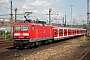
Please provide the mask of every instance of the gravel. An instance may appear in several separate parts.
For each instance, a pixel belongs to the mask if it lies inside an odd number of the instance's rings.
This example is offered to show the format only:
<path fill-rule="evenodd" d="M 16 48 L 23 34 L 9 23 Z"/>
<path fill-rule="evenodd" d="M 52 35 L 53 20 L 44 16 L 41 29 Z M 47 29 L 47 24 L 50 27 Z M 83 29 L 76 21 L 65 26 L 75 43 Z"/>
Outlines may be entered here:
<path fill-rule="evenodd" d="M 44 45 L 40 46 L 27 50 L 26 49 L 20 50 L 14 49 L 12 48 L 11 50 L 11 45 L 7 44 L 8 45 L 2 45 L 0 49 L 0 60 L 79 60 L 89 49 L 90 51 L 90 42 L 89 38 L 88 40 L 86 36 L 83 36 L 74 38 L 70 39 L 65 39 L 67 40 L 57 42 L 53 44 Z"/>
<path fill-rule="evenodd" d="M 79 60 L 90 48 L 90 41 L 86 39 L 88 38 L 85 36 L 81 36 L 83 37 L 79 37 L 72 39 L 64 41 L 64 43 L 62 44 L 59 43 L 59 45 L 52 46 L 52 47 L 42 50 L 39 51 L 33 54 L 29 54 L 19 59 L 20 60 Z"/>

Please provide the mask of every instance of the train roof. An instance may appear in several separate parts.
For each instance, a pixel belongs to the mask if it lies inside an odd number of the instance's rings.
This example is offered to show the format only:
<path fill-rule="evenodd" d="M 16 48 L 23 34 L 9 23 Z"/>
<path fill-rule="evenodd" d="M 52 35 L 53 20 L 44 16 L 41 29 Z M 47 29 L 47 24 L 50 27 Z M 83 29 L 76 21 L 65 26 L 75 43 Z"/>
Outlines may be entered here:
<path fill-rule="evenodd" d="M 49 25 L 45 25 L 44 23 L 44 25 L 40 23 L 39 24 L 33 23 L 16 23 L 13 25 L 31 25 L 44 26 L 50 26 L 54 28 L 52 29 L 72 29 L 83 30 L 87 30 L 82 28 L 77 28 L 65 27 L 61 27 Z"/>
<path fill-rule="evenodd" d="M 81 30 L 85 30 L 87 29 L 79 28 L 75 28 L 67 27 L 63 27 L 53 26 L 53 29 L 75 29 L 79 30 L 77 29 Z"/>
<path fill-rule="evenodd" d="M 40 23 L 36 24 L 37 23 L 16 23 L 13 25 L 32 25 L 43 26 L 52 26 L 50 25 L 45 25 L 44 23 L 44 25 Z"/>
<path fill-rule="evenodd" d="M 16 23 L 13 25 L 27 25 L 32 24 L 30 25 L 35 25 L 35 23 Z"/>

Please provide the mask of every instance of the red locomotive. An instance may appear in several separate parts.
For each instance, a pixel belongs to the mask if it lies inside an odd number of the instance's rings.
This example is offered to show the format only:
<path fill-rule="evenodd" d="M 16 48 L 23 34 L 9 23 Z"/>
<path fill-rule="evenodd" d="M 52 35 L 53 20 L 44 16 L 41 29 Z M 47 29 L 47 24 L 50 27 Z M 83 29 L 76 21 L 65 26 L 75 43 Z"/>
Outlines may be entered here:
<path fill-rule="evenodd" d="M 53 39 L 52 32 L 52 28 L 54 27 L 50 26 L 44 26 L 39 24 L 31 23 L 17 23 L 13 25 L 13 37 L 14 41 L 13 39 L 14 45 L 15 47 L 20 46 L 18 47 L 23 47 L 28 46 L 29 47 L 34 44 L 34 45 L 39 44 L 46 41 L 47 40 L 52 40 Z"/>
<path fill-rule="evenodd" d="M 63 27 L 48 26 L 44 26 L 40 24 L 30 23 L 15 23 L 13 26 L 13 39 L 14 47 L 24 48 L 28 48 L 34 45 L 39 45 L 43 43 L 50 42 L 57 40 L 58 40 L 62 39 L 76 36 L 83 35 L 86 33 L 86 29 L 73 28 Z"/>

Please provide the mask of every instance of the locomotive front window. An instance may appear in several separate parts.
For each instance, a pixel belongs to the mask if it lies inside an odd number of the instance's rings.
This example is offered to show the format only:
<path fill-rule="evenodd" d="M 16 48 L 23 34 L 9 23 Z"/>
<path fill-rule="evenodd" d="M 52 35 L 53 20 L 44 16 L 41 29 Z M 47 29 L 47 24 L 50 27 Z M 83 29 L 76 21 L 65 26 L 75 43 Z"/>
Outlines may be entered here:
<path fill-rule="evenodd" d="M 16 30 L 20 30 L 22 28 L 19 26 L 15 26 L 14 29 Z"/>
<path fill-rule="evenodd" d="M 22 26 L 22 30 L 28 30 L 30 28 L 27 26 Z"/>
<path fill-rule="evenodd" d="M 27 26 L 15 26 L 14 29 L 17 30 L 28 30 L 30 28 Z"/>

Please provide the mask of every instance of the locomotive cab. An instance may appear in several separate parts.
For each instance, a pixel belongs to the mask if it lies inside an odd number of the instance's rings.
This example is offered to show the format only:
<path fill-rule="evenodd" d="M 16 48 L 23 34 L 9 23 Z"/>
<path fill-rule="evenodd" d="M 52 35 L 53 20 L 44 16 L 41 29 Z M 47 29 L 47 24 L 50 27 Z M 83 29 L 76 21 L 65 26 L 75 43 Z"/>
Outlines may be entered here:
<path fill-rule="evenodd" d="M 30 35 L 30 28 L 29 24 L 14 24 L 13 29 L 13 39 L 14 47 L 20 47 L 18 48 L 23 47 L 24 47 L 28 44 Z"/>

